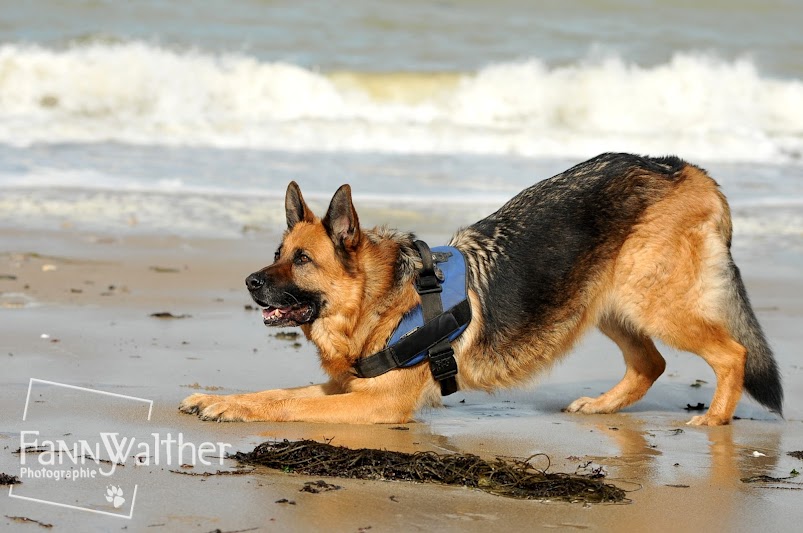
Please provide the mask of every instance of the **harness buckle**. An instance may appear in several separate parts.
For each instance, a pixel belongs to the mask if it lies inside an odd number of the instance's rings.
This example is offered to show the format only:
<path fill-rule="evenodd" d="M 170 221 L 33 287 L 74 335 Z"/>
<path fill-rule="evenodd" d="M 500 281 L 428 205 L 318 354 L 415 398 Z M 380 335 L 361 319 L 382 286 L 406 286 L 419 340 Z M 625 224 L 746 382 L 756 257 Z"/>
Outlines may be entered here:
<path fill-rule="evenodd" d="M 453 377 L 457 375 L 458 371 L 453 349 L 448 341 L 444 341 L 431 348 L 429 352 L 429 360 L 431 372 L 434 379 L 440 382 Z"/>
<path fill-rule="evenodd" d="M 427 294 L 442 293 L 442 288 L 441 283 L 437 275 L 434 273 L 416 276 L 416 290 L 420 295 Z"/>

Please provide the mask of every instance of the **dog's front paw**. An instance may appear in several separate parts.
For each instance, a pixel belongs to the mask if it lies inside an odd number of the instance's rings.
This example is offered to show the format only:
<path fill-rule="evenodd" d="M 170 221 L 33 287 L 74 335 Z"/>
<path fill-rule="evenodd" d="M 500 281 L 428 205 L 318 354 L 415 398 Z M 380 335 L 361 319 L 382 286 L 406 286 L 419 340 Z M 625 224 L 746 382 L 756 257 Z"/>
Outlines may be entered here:
<path fill-rule="evenodd" d="M 278 421 L 281 412 L 278 408 L 281 402 L 266 401 L 257 394 L 213 395 L 196 393 L 184 399 L 179 406 L 180 411 L 191 414 L 197 414 L 202 420 L 217 421 L 221 422 L 238 421 L 248 422 L 255 421 Z"/>
<path fill-rule="evenodd" d="M 224 396 L 217 396 L 217 401 L 199 411 L 199 416 L 202 420 L 222 422 L 248 422 L 265 420 L 264 416 L 261 416 L 257 407 L 250 402 L 231 398 Z"/>
<path fill-rule="evenodd" d="M 189 396 L 182 401 L 179 406 L 179 410 L 185 413 L 192 414 L 198 414 L 211 405 L 218 402 L 226 396 L 196 393 Z"/>

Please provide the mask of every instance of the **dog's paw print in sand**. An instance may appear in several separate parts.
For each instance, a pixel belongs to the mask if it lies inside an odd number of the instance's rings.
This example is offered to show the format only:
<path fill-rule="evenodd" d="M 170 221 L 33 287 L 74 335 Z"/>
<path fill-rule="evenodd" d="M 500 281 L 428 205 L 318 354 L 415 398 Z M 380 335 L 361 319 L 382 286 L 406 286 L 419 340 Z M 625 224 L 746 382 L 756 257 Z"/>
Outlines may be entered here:
<path fill-rule="evenodd" d="M 107 502 L 112 503 L 115 509 L 119 508 L 125 503 L 125 499 L 123 496 L 123 490 L 118 486 L 109 485 L 106 489 L 106 498 Z"/>

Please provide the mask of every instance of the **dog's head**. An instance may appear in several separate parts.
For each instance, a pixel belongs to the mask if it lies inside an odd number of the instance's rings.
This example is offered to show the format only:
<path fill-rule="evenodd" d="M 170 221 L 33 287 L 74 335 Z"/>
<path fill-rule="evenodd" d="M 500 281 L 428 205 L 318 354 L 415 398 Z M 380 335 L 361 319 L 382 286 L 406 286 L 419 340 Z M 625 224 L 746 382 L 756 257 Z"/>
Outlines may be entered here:
<path fill-rule="evenodd" d="M 288 228 L 277 251 L 272 264 L 246 277 L 246 285 L 254 301 L 263 308 L 263 320 L 266 326 L 296 326 L 308 324 L 331 313 L 331 302 L 353 299 L 359 281 L 356 275 L 356 256 L 360 247 L 362 236 L 357 215 L 352 203 L 350 186 L 342 185 L 332 198 L 326 216 L 319 220 L 306 204 L 296 182 L 291 182 L 288 187 L 285 200 L 286 215 Z"/>

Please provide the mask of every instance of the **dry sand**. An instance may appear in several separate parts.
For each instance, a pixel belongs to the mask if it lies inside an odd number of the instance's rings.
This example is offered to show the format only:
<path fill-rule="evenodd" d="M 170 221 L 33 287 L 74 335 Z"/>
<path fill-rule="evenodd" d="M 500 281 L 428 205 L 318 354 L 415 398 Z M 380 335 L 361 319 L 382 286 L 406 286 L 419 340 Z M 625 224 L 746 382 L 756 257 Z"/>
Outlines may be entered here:
<path fill-rule="evenodd" d="M 803 462 L 786 454 L 803 448 L 803 365 L 798 356 L 803 334 L 803 284 L 795 264 L 749 256 L 742 268 L 754 306 L 777 353 L 786 388 L 786 421 L 778 420 L 749 399 L 743 398 L 732 426 L 717 428 L 686 427 L 686 404 L 709 403 L 713 388 L 713 373 L 699 358 L 665 349 L 668 370 L 642 401 L 618 415 L 590 416 L 565 414 L 559 410 L 578 396 L 602 392 L 620 378 L 624 366 L 613 344 L 592 332 L 578 349 L 536 387 L 490 396 L 478 393 L 458 393 L 446 399 L 446 408 L 422 412 L 406 429 L 293 423 L 216 424 L 177 412 L 178 401 L 201 387 L 227 393 L 306 384 L 323 378 L 311 345 L 277 338 L 262 326 L 259 313 L 251 310 L 242 280 L 270 257 L 278 235 L 220 241 L 176 238 L 96 236 L 65 231 L 31 232 L 4 230 L 0 235 L 0 472 L 19 474 L 20 431 L 36 430 L 51 438 L 105 431 L 183 435 L 185 441 L 229 443 L 232 450 L 247 451 L 266 439 L 332 439 L 334 444 L 404 451 L 428 450 L 474 453 L 485 457 L 548 454 L 552 471 L 572 472 L 589 461 L 605 466 L 609 480 L 631 491 L 629 505 L 589 505 L 512 500 L 467 489 L 393 482 L 329 480 L 343 489 L 317 494 L 299 492 L 305 482 L 317 479 L 261 469 L 242 475 L 191 476 L 173 472 L 235 471 L 237 464 L 227 459 L 222 466 L 183 468 L 177 465 L 118 467 L 114 484 L 138 486 L 135 512 L 129 520 L 0 496 L 0 529 L 35 531 L 42 526 L 9 517 L 24 517 L 53 525 L 53 530 L 222 531 L 365 531 L 461 531 L 567 529 L 610 531 L 798 531 L 803 515 L 801 487 L 794 478 L 784 482 L 744 483 L 742 478 L 760 475 L 787 477 L 794 468 L 803 472 Z M 141 406 L 114 404 L 97 395 L 36 385 L 25 423 L 22 419 L 30 377 L 153 400 L 152 420 L 144 423 Z M 99 499 L 95 485 L 83 489 L 79 482 L 52 482 L 40 495 L 81 506 Z M 156 319 L 148 315 L 166 310 L 183 319 Z M 32 481 L 17 487 L 18 495 L 43 485 Z"/>

